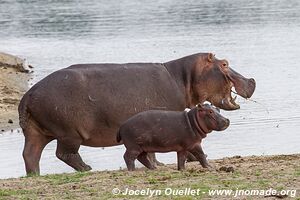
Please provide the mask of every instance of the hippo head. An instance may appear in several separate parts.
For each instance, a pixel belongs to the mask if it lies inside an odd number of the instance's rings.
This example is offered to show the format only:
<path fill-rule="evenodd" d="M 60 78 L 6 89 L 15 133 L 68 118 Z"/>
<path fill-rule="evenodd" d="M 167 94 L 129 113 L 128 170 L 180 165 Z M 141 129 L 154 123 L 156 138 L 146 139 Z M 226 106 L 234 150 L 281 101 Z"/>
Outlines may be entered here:
<path fill-rule="evenodd" d="M 192 89 L 193 97 L 194 102 L 198 102 L 202 103 L 207 100 L 211 102 L 214 105 L 222 109 L 227 110 L 235 110 L 241 107 L 235 102 L 236 96 L 234 99 L 231 94 L 233 87 L 235 88 L 237 94 L 245 98 L 250 98 L 254 92 L 256 84 L 253 78 L 248 79 L 238 73 L 229 67 L 229 64 L 227 60 L 218 60 L 214 55 L 210 53 L 206 53 L 201 55 L 197 60 L 196 66 L 194 70 Z"/>
<path fill-rule="evenodd" d="M 220 114 L 220 110 L 217 108 L 208 104 L 197 104 L 197 112 L 196 117 L 199 125 L 204 132 L 208 133 L 212 131 L 213 130 L 220 131 L 224 130 L 228 127 L 230 123 L 229 119 L 228 119 L 224 117 Z"/>

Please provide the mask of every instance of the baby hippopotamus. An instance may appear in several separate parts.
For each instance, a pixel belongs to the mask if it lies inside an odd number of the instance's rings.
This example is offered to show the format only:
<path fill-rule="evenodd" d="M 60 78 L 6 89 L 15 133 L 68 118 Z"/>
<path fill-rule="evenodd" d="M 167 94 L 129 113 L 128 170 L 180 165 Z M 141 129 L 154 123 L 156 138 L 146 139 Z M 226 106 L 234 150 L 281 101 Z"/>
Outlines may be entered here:
<path fill-rule="evenodd" d="M 134 160 L 137 159 L 149 169 L 153 169 L 156 167 L 150 161 L 147 156 L 147 153 L 176 151 L 177 153 L 178 170 L 184 170 L 186 158 L 188 151 L 192 150 L 196 145 L 200 146 L 201 151 L 196 154 L 197 159 L 198 159 L 203 167 L 207 167 L 208 165 L 205 155 L 199 144 L 204 137 L 213 130 L 220 131 L 225 130 L 229 125 L 230 121 L 219 113 L 219 109 L 207 104 L 200 104 L 188 111 L 179 112 L 177 111 L 173 111 L 151 110 L 139 113 L 130 118 L 124 123 L 121 126 L 117 135 L 117 141 L 120 142 L 122 140 L 126 148 L 126 151 L 124 157 L 128 170 L 132 172 L 135 168 Z"/>

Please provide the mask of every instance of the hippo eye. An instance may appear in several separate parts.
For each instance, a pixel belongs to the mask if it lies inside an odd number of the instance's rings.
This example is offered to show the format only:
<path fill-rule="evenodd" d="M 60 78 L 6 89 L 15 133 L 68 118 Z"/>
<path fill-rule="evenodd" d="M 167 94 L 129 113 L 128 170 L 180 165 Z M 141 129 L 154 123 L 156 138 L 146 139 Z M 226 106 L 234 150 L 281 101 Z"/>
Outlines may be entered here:
<path fill-rule="evenodd" d="M 222 65 L 223 67 L 227 67 L 227 63 L 223 63 Z"/>
<path fill-rule="evenodd" d="M 213 114 L 213 111 L 211 110 L 208 112 L 211 114 Z"/>

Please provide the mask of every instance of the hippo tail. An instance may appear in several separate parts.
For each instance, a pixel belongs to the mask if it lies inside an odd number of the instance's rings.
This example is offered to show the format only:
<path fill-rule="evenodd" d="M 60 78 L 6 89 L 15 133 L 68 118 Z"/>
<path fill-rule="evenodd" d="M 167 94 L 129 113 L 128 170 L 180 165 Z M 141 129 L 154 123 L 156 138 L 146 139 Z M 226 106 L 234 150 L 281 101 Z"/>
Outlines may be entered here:
<path fill-rule="evenodd" d="M 26 104 L 27 95 L 25 94 L 21 100 L 18 107 L 19 117 L 19 124 L 22 129 L 26 129 L 27 125 L 28 118 L 29 114 L 27 110 L 27 102 Z"/>
<path fill-rule="evenodd" d="M 121 139 L 120 128 L 117 133 L 116 139 L 118 143 L 121 142 L 122 138 Z"/>

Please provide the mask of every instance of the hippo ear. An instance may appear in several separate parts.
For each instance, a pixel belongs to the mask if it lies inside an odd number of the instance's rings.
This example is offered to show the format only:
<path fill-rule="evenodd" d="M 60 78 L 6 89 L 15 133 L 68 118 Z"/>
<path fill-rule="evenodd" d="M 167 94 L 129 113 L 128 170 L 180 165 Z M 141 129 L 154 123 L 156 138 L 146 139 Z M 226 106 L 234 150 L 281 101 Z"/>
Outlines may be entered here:
<path fill-rule="evenodd" d="M 214 58 L 214 54 L 210 53 L 209 52 L 207 58 L 209 62 L 213 62 Z"/>
<path fill-rule="evenodd" d="M 200 103 L 199 103 L 195 106 L 199 109 L 203 108 L 202 104 Z"/>

